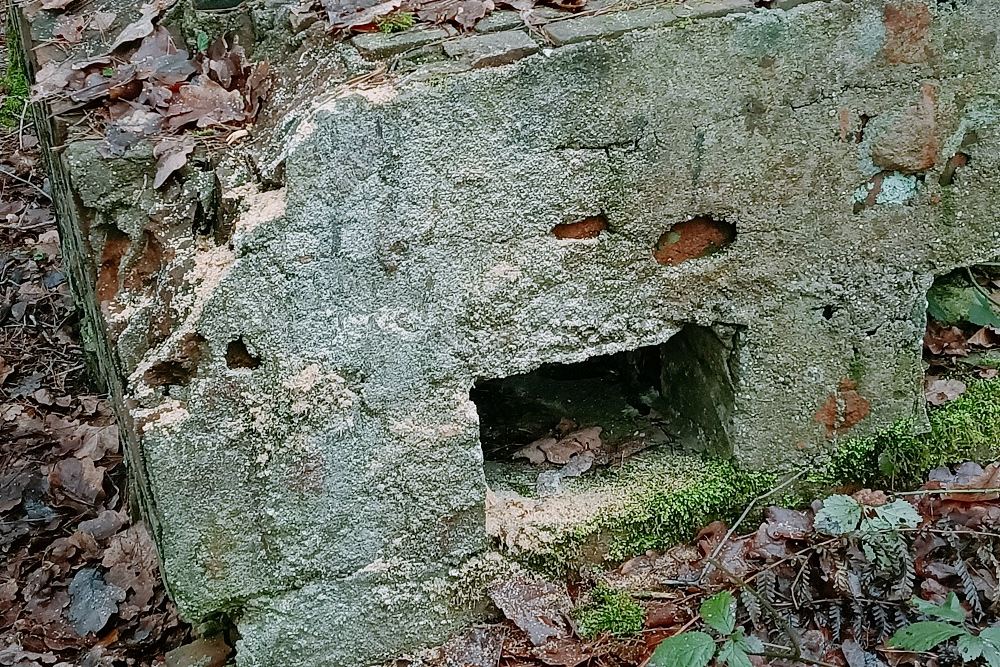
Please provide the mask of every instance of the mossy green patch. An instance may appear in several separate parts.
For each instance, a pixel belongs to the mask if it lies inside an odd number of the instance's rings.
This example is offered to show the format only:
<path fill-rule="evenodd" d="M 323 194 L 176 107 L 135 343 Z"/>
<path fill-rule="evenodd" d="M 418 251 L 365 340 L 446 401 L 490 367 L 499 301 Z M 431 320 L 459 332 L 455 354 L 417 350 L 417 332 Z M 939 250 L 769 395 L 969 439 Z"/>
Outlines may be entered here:
<path fill-rule="evenodd" d="M 593 637 L 603 633 L 619 636 L 629 636 L 637 634 L 643 629 L 645 620 L 644 610 L 628 593 L 600 584 L 589 593 L 589 601 L 574 611 L 580 632 L 585 637 Z"/>
<path fill-rule="evenodd" d="M 411 28 L 415 25 L 415 17 L 413 13 L 409 12 L 396 12 L 386 16 L 377 18 L 376 24 L 381 33 L 390 34 L 404 31 Z"/>
<path fill-rule="evenodd" d="M 6 65 L 3 76 L 0 80 L 0 96 L 3 100 L 0 104 L 0 126 L 11 128 L 18 127 L 29 96 L 30 88 L 22 55 L 10 39 L 8 44 Z M 12 21 L 7 20 L 7 32 L 8 36 L 16 34 L 13 30 Z"/>
<path fill-rule="evenodd" d="M 751 501 L 774 484 L 776 477 L 772 473 L 747 471 L 730 462 L 706 457 L 651 452 L 636 456 L 619 466 L 580 478 L 557 502 L 572 508 L 583 507 L 571 521 L 556 512 L 556 521 L 544 511 L 530 512 L 519 520 L 519 530 L 531 530 L 537 537 L 531 544 L 510 549 L 510 555 L 530 568 L 551 575 L 559 575 L 585 564 L 620 561 L 652 549 L 660 549 L 691 538 L 696 530 L 715 519 L 732 519 Z"/>
<path fill-rule="evenodd" d="M 914 434 L 911 422 L 900 422 L 877 434 L 847 441 L 836 450 L 822 472 L 811 477 L 812 482 L 822 485 L 855 484 L 896 487 L 919 483 L 929 469 L 968 460 L 986 460 L 1000 457 L 1000 379 L 970 381 L 965 394 L 929 413 L 931 429 L 927 433 Z"/>

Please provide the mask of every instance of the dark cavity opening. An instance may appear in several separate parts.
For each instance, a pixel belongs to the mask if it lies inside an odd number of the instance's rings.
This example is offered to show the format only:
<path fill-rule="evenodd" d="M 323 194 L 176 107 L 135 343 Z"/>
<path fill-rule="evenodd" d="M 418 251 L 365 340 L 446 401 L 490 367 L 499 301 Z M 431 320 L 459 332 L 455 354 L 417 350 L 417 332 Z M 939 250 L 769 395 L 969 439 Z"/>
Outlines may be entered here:
<path fill-rule="evenodd" d="M 653 257 L 661 264 L 674 266 L 690 260 L 708 256 L 720 251 L 734 242 L 736 238 L 736 226 L 728 221 L 705 215 L 701 215 L 676 224 L 660 236 L 654 248 Z"/>
<path fill-rule="evenodd" d="M 480 436 L 486 461 L 511 461 L 516 452 L 532 443 L 549 437 L 561 442 L 586 429 L 601 428 L 598 461 L 612 462 L 651 447 L 705 451 L 722 456 L 731 456 L 730 428 L 735 400 L 735 365 L 738 333 L 735 328 L 721 326 L 712 328 L 688 325 L 665 343 L 614 354 L 597 356 L 572 364 L 547 364 L 529 373 L 477 382 L 470 394 L 480 416 Z M 551 457 L 533 463 L 566 463 Z"/>
<path fill-rule="evenodd" d="M 962 168 L 968 165 L 970 159 L 967 153 L 959 152 L 949 159 L 944 168 L 940 176 L 939 181 L 940 185 L 945 186 L 950 186 L 954 183 L 957 172 Z"/>
<path fill-rule="evenodd" d="M 196 372 L 201 361 L 207 353 L 207 339 L 196 332 L 183 337 L 175 356 L 170 359 L 158 362 L 151 366 L 144 374 L 144 380 L 149 386 L 158 387 L 174 385 L 183 386 L 188 384 Z"/>
<path fill-rule="evenodd" d="M 590 216 L 571 222 L 557 224 L 552 228 L 551 233 L 557 238 L 563 240 L 579 240 L 596 238 L 608 228 L 606 215 L 602 215 Z"/>
<path fill-rule="evenodd" d="M 242 338 L 231 341 L 228 345 L 225 357 L 227 367 L 231 369 L 243 368 L 250 369 L 257 369 L 261 364 L 261 359 L 250 352 Z"/>

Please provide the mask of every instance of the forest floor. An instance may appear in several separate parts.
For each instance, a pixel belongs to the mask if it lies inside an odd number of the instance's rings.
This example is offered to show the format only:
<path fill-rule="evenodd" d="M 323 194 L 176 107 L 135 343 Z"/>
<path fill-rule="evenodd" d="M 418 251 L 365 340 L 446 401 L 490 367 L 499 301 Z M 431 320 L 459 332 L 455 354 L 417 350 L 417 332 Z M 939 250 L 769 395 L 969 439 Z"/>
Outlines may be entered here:
<path fill-rule="evenodd" d="M 49 665 L 150 665 L 163 663 L 165 654 L 188 639 L 189 629 L 179 620 L 161 584 L 154 547 L 143 525 L 132 522 L 127 511 L 128 491 L 115 420 L 106 397 L 88 380 L 71 296 L 60 259 L 58 232 L 46 188 L 44 166 L 25 106 L 23 81 L 16 72 L 0 72 L 0 239 L 0 551 L 0 666 Z M 0 34 L 0 63 L 8 60 Z"/>

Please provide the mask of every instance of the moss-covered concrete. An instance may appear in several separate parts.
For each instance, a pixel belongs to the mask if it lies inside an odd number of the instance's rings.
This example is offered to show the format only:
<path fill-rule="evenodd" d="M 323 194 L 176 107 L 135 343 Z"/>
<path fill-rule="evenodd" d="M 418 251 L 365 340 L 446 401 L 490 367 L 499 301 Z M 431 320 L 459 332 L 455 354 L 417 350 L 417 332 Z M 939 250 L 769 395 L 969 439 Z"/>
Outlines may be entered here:
<path fill-rule="evenodd" d="M 964 395 L 929 412 L 929 430 L 915 435 L 912 422 L 902 421 L 874 435 L 844 441 L 823 464 L 821 471 L 810 477 L 818 485 L 856 484 L 875 486 L 903 487 L 920 481 L 927 471 L 935 467 L 970 460 L 988 461 L 1000 458 L 1000 378 L 970 381 Z"/>
<path fill-rule="evenodd" d="M 743 509 L 750 501 L 776 483 L 774 473 L 744 470 L 732 462 L 691 455 L 678 455 L 667 452 L 645 452 L 619 465 L 569 482 L 566 489 L 554 497 L 538 498 L 532 495 L 524 468 L 492 469 L 487 475 L 493 494 L 487 508 L 487 527 L 502 551 L 531 568 L 547 574 L 560 574 L 584 564 L 613 562 L 689 539 L 698 528 L 715 519 L 731 519 Z"/>

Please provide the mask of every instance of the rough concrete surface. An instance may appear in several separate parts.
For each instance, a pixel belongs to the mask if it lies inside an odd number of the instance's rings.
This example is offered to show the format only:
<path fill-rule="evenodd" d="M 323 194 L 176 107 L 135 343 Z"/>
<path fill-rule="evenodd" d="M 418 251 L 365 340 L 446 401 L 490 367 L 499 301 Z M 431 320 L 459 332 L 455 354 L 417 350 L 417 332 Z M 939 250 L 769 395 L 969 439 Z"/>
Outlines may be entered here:
<path fill-rule="evenodd" d="M 723 389 L 706 390 L 733 403 L 705 418 L 702 431 L 749 469 L 791 469 L 844 439 L 905 419 L 923 423 L 921 344 L 928 288 L 935 274 L 1000 256 L 996 206 L 1000 198 L 1000 6 L 990 0 L 969 0 L 954 7 L 913 0 L 785 3 L 793 9 L 752 10 L 741 1 L 686 19 L 643 31 L 610 15 L 603 33 L 588 17 L 584 42 L 565 36 L 533 53 L 518 37 L 519 61 L 456 73 L 378 78 L 299 99 L 289 84 L 275 93 L 289 113 L 261 123 L 259 143 L 246 151 L 260 167 L 257 182 L 236 155 L 215 169 L 193 165 L 164 193 L 155 193 L 122 165 L 150 170 L 141 154 L 103 167 L 88 142 L 70 144 L 64 161 L 88 217 L 96 286 L 112 267 L 115 287 L 102 305 L 113 362 L 125 377 L 117 397 L 130 422 L 167 583 L 185 615 L 196 620 L 227 613 L 240 624 L 240 665 L 365 665 L 444 638 L 472 613 L 452 605 L 454 573 L 490 548 L 478 416 L 469 394 L 474 382 L 666 342 L 687 323 L 736 334 L 730 356 L 689 375 L 730 372 Z M 733 242 L 671 265 L 653 257 L 675 226 L 700 216 L 736 226 Z M 311 64 L 308 77 L 343 80 L 361 61 L 338 47 L 336 65 Z M 557 239 L 552 228 L 596 216 L 608 222 L 596 238 Z M 191 234 L 192 223 L 212 200 L 229 226 Z M 946 187 L 938 178 L 960 148 L 969 158 Z M 117 233 L 127 237 L 123 254 L 104 252 Z M 125 277 L 152 263 L 158 280 Z M 465 57 L 472 53 L 457 42 L 443 53 Z"/>

